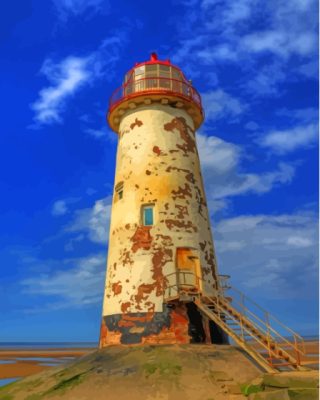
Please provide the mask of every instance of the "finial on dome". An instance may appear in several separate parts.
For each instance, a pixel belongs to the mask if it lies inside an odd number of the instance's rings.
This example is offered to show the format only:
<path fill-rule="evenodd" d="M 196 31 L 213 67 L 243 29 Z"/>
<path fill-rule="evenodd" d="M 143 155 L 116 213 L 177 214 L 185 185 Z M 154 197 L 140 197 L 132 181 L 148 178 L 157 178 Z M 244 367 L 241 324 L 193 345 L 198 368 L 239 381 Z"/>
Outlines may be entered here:
<path fill-rule="evenodd" d="M 150 57 L 150 61 L 157 61 L 158 59 L 158 57 L 156 53 L 154 52 L 152 52 Z"/>

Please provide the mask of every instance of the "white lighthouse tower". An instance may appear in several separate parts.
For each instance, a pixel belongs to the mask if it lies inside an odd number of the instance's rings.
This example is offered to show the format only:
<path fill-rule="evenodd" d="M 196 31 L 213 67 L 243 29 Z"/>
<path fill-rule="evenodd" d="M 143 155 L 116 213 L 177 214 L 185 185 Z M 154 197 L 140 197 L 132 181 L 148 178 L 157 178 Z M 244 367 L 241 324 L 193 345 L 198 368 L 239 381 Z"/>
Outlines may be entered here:
<path fill-rule="evenodd" d="M 209 217 L 201 173 L 195 135 L 204 118 L 200 96 L 179 68 L 167 61 L 160 61 L 153 52 L 149 61 L 138 64 L 127 73 L 123 84 L 112 96 L 107 118 L 110 126 L 118 135 L 118 145 L 109 242 L 109 248 L 100 340 L 100 347 L 114 344 L 179 343 L 224 341 L 223 336 L 216 325 L 200 314 L 192 301 L 192 295 L 202 294 L 210 296 L 218 285 L 216 263 Z"/>

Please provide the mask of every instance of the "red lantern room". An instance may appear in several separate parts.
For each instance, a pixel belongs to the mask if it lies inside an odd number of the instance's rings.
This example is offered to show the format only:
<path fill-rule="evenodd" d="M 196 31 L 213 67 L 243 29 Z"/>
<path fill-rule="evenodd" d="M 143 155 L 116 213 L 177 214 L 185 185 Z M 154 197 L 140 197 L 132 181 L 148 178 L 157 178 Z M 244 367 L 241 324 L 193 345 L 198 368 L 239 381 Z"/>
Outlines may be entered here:
<path fill-rule="evenodd" d="M 195 125 L 195 130 L 199 127 L 203 121 L 204 117 L 203 109 L 201 103 L 201 98 L 198 92 L 186 78 L 181 70 L 177 67 L 171 64 L 169 60 L 162 61 L 158 59 L 156 53 L 152 53 L 149 61 L 138 63 L 125 75 L 124 83 L 111 96 L 107 118 L 110 126 L 117 133 L 121 117 L 128 109 L 133 109 L 141 105 L 147 105 L 156 102 L 160 102 L 176 108 L 184 108 L 189 113 L 193 120 Z"/>

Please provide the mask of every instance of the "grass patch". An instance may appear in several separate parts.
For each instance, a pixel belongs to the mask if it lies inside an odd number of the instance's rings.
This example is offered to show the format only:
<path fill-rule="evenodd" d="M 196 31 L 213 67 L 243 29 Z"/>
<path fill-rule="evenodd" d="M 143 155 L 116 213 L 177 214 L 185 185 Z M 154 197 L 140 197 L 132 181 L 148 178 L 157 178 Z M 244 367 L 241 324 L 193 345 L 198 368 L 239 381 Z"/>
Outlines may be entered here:
<path fill-rule="evenodd" d="M 245 396 L 249 396 L 250 394 L 257 393 L 263 391 L 263 389 L 260 385 L 248 384 L 243 384 L 245 385 L 241 385 L 241 393 L 245 395 Z"/>
<path fill-rule="evenodd" d="M 143 370 L 145 373 L 147 377 L 148 377 L 158 372 L 160 376 L 164 376 L 168 375 L 172 376 L 176 376 L 180 374 L 182 370 L 182 366 L 177 364 L 175 364 L 168 362 L 159 362 L 157 363 L 147 363 L 142 366 Z"/>
<path fill-rule="evenodd" d="M 81 383 L 83 380 L 85 373 L 81 373 L 76 375 L 75 375 L 67 379 L 64 379 L 59 382 L 46 392 L 43 394 L 53 394 L 57 392 L 63 393 L 67 390 L 68 390 Z"/>
<path fill-rule="evenodd" d="M 4 395 L 4 397 L 1 397 L 1 400 L 13 400 L 14 398 L 15 397 L 11 394 L 6 394 L 8 395 Z"/>
<path fill-rule="evenodd" d="M 41 394 L 33 394 L 28 396 L 24 399 L 27 400 L 39 400 L 43 397 L 42 396 Z"/>

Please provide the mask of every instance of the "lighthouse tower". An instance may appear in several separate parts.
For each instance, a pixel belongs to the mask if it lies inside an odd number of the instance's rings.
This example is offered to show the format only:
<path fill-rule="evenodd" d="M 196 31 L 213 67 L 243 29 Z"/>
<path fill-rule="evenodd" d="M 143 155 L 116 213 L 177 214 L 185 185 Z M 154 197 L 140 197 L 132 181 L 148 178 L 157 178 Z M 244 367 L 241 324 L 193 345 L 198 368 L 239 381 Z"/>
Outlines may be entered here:
<path fill-rule="evenodd" d="M 193 301 L 193 296 L 205 295 L 212 296 L 218 285 L 217 272 L 213 242 L 195 135 L 204 118 L 200 96 L 178 67 L 171 64 L 169 60 L 160 61 L 153 52 L 150 60 L 136 65 L 126 74 L 123 85 L 115 91 L 111 99 L 107 118 L 110 126 L 118 135 L 117 157 L 109 239 L 109 248 L 100 339 L 100 347 L 116 344 L 163 344 L 224 341 L 219 328 L 199 313 Z"/>

